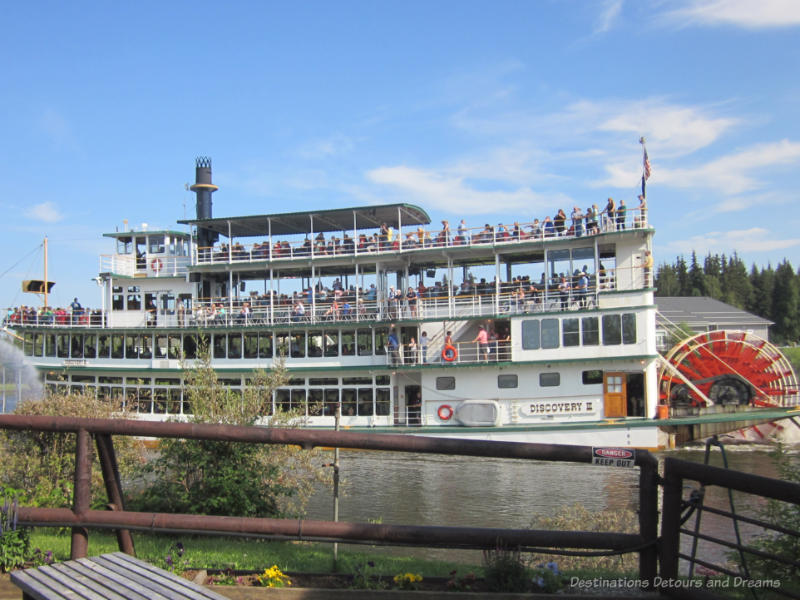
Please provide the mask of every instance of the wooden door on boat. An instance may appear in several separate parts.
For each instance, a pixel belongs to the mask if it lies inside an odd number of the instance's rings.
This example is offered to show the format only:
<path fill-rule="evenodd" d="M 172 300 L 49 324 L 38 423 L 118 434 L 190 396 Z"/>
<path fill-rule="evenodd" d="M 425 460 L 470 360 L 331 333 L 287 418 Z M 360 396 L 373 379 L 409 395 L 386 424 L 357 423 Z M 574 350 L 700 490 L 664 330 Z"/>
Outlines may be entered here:
<path fill-rule="evenodd" d="M 619 372 L 606 372 L 604 375 L 604 413 L 605 417 L 623 417 L 627 416 L 627 402 L 626 379 L 625 373 Z"/>

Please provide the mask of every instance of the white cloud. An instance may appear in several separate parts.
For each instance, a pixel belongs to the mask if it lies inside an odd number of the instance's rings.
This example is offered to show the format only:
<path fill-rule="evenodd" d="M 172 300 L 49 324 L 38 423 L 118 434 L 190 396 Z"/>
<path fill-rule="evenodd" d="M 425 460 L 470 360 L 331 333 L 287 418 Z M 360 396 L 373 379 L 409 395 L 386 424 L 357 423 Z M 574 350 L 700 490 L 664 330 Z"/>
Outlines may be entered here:
<path fill-rule="evenodd" d="M 62 220 L 63 216 L 53 202 L 49 202 L 49 201 L 32 206 L 24 213 L 30 218 L 47 223 L 55 223 Z"/>
<path fill-rule="evenodd" d="M 610 30 L 621 12 L 623 0 L 606 0 L 598 17 L 594 32 L 596 34 L 604 33 Z"/>
<path fill-rule="evenodd" d="M 684 7 L 666 12 L 661 16 L 668 21 L 676 23 L 682 26 L 705 25 L 711 26 L 718 25 L 730 25 L 752 29 L 779 27 L 788 27 L 800 25 L 800 3 L 796 0 L 689 0 Z"/>
<path fill-rule="evenodd" d="M 507 211 L 521 211 L 521 218 L 541 207 L 564 201 L 564 197 L 542 196 L 535 193 L 528 187 L 521 187 L 511 190 L 505 190 L 496 185 L 495 189 L 479 189 L 459 174 L 402 166 L 392 166 L 373 169 L 367 173 L 367 178 L 376 184 L 394 187 L 413 198 L 417 202 L 456 214 L 482 214 Z"/>
<path fill-rule="evenodd" d="M 710 253 L 728 253 L 734 250 L 738 252 L 767 252 L 786 249 L 800 245 L 800 239 L 796 238 L 788 239 L 777 239 L 774 233 L 764 228 L 754 227 L 747 230 L 712 231 L 686 239 L 670 242 L 667 246 L 670 250 L 682 254 L 688 254 L 694 251 L 699 255 L 704 255 Z"/>

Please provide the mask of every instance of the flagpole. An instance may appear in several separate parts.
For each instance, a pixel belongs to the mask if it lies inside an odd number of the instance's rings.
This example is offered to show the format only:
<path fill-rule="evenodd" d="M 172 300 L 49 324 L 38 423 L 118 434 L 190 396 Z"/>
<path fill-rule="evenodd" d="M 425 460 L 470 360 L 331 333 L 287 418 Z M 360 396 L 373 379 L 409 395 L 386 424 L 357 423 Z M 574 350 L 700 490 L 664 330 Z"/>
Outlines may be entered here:
<path fill-rule="evenodd" d="M 646 181 L 649 177 L 649 161 L 647 152 L 646 147 L 646 139 L 642 136 L 639 141 L 643 148 L 642 174 L 641 183 L 642 197 L 646 199 Z"/>

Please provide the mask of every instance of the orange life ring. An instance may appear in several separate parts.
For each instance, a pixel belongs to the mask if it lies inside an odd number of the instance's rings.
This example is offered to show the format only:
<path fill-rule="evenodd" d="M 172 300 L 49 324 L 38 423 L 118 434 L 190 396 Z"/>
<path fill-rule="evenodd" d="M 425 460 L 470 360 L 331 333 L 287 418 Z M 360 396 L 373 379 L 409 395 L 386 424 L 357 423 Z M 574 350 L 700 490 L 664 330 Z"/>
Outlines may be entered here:
<path fill-rule="evenodd" d="M 452 362 L 456 360 L 458 356 L 458 352 L 456 347 L 452 345 L 448 344 L 443 349 L 441 354 L 443 359 L 448 362 Z"/>
<path fill-rule="evenodd" d="M 446 405 L 441 405 L 438 409 L 437 413 L 439 418 L 444 421 L 447 421 L 451 419 L 454 413 L 453 407 Z"/>
<path fill-rule="evenodd" d="M 161 260 L 158 258 L 153 258 L 150 263 L 151 269 L 157 273 L 163 268 L 163 264 Z"/>

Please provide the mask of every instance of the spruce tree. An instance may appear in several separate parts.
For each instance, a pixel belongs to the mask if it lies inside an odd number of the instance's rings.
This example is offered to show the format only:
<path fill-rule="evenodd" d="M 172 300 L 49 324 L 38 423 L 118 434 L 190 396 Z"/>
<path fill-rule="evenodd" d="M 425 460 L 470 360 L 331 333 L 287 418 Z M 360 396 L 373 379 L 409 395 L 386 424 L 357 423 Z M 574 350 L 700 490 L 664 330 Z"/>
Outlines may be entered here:
<path fill-rule="evenodd" d="M 772 319 L 775 324 L 772 329 L 776 340 L 786 343 L 796 342 L 800 337 L 800 295 L 800 287 L 793 268 L 789 262 L 783 261 L 775 271 L 774 286 L 772 297 Z"/>

